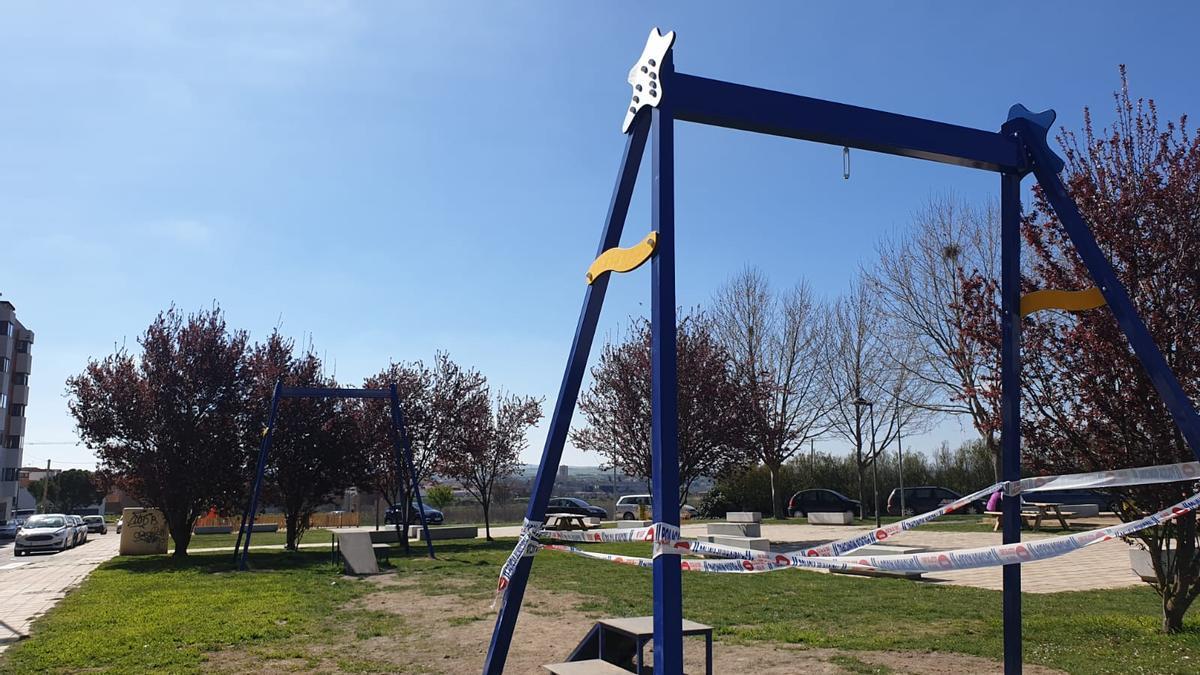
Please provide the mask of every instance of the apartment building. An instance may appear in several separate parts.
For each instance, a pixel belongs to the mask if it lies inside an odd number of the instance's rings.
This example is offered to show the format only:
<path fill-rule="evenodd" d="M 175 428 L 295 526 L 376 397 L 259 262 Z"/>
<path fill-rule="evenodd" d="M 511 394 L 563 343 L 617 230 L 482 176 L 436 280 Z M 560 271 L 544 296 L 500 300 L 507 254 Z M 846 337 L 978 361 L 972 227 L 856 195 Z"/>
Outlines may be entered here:
<path fill-rule="evenodd" d="M 29 377 L 31 370 L 31 354 L 34 334 L 16 319 L 15 308 L 11 302 L 0 299 L 0 522 L 8 520 L 15 512 L 23 454 L 23 441 L 25 433 L 26 408 L 29 398 Z"/>

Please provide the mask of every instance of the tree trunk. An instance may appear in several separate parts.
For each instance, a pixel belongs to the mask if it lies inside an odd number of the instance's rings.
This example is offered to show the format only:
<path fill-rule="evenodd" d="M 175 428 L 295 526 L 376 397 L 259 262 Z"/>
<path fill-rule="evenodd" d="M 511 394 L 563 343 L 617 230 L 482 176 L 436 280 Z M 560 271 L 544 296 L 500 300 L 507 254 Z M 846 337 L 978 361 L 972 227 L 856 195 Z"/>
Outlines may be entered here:
<path fill-rule="evenodd" d="M 1003 459 L 1000 445 L 994 432 L 989 432 L 984 439 L 985 444 L 991 454 L 993 459 L 994 479 L 997 483 L 1001 480 L 1003 475 Z"/>
<path fill-rule="evenodd" d="M 1169 551 L 1165 560 L 1155 566 L 1163 598 L 1163 611 L 1162 628 L 1164 632 L 1170 634 L 1182 631 L 1184 615 L 1196 596 L 1193 590 L 1197 583 L 1196 574 L 1197 567 L 1196 556 L 1196 519 L 1192 515 L 1175 520 L 1173 558 Z M 1151 555 L 1163 556 L 1152 549 Z"/>
<path fill-rule="evenodd" d="M 299 513 L 294 511 L 289 511 L 285 516 L 286 538 L 285 549 L 292 551 L 298 550 L 297 541 L 298 524 Z"/>
<path fill-rule="evenodd" d="M 865 494 L 865 479 L 864 475 L 865 471 L 861 463 L 856 462 L 857 466 L 856 466 L 858 490 L 860 508 L 859 517 L 861 519 L 865 519 L 865 507 L 866 503 Z"/>
<path fill-rule="evenodd" d="M 487 541 L 494 541 L 490 533 L 490 503 L 487 501 L 482 501 L 481 504 L 483 512 L 483 516 L 485 521 L 485 537 Z"/>
<path fill-rule="evenodd" d="M 192 529 L 193 519 L 189 519 L 186 514 L 174 513 L 165 514 L 169 532 L 175 546 L 173 556 L 179 558 L 187 557 L 187 550 L 192 534 Z"/>
<path fill-rule="evenodd" d="M 779 472 L 781 467 L 779 465 L 767 464 L 770 479 L 772 514 L 774 518 L 783 519 L 787 517 L 785 510 L 782 506 L 779 491 Z"/>

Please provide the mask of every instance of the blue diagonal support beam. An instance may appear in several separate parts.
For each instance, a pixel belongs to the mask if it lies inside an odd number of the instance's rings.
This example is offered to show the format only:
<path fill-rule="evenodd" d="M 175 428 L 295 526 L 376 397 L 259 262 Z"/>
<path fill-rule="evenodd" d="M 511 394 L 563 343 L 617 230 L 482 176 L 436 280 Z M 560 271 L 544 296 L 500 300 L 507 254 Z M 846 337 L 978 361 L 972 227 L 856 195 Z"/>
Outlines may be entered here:
<path fill-rule="evenodd" d="M 1127 291 L 1096 241 L 1094 236 L 1057 173 L 1063 161 L 1049 149 L 1046 139 L 1047 129 L 1039 127 L 1030 119 L 1015 119 L 1009 121 L 1021 136 L 1033 161 L 1033 173 L 1068 235 L 1074 247 L 1106 301 L 1115 318 L 1194 455 L 1200 460 L 1200 419 L 1192 402 L 1180 384 L 1132 303 Z"/>
<path fill-rule="evenodd" d="M 586 287 L 583 305 L 556 402 L 529 504 L 526 519 L 540 523 L 544 518 L 587 364 L 605 294 L 611 275 L 604 275 Z M 650 126 L 650 115 L 647 110 L 637 114 L 628 135 L 620 169 L 610 202 L 597 255 L 619 244 Z M 496 621 L 483 672 L 492 675 L 499 675 L 503 672 L 533 559 L 525 556 L 519 563 L 505 591 L 505 600 Z"/>

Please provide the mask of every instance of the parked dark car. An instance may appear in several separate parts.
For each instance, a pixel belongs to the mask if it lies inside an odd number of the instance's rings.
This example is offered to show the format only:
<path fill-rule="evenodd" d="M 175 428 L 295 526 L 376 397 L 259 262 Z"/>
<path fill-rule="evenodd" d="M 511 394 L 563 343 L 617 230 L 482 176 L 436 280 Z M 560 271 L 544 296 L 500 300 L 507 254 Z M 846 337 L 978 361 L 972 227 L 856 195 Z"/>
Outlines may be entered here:
<path fill-rule="evenodd" d="M 393 506 L 388 508 L 385 514 L 385 524 L 403 524 L 402 506 Z M 432 525 L 441 524 L 444 520 L 444 514 L 440 511 L 426 504 L 424 508 L 426 522 Z M 415 504 L 411 504 L 409 514 L 409 524 L 420 524 L 420 518 Z"/>
<path fill-rule="evenodd" d="M 14 519 L 3 522 L 0 522 L 0 539 L 15 539 L 17 532 L 20 527 L 19 523 Z"/>
<path fill-rule="evenodd" d="M 1121 501 L 1120 497 L 1097 490 L 1083 489 L 1070 489 L 1068 490 L 1058 490 L 1031 492 L 1023 494 L 1024 501 L 1042 503 L 1057 503 L 1066 506 L 1089 505 L 1096 505 L 1100 511 L 1107 511 L 1116 512 Z"/>
<path fill-rule="evenodd" d="M 861 505 L 859 501 L 850 498 L 834 490 L 822 489 L 810 489 L 797 492 L 790 499 L 788 505 L 788 511 L 794 517 L 806 517 L 809 512 L 842 512 L 849 511 L 856 514 L 861 513 Z"/>
<path fill-rule="evenodd" d="M 901 512 L 900 488 L 894 489 L 889 496 L 887 502 L 887 514 L 892 515 L 910 516 L 931 511 L 947 503 L 960 499 L 962 495 L 948 488 L 933 486 L 904 487 L 904 513 Z M 959 509 L 957 513 L 973 512 L 977 514 L 985 513 L 986 503 L 982 500 L 975 500 L 968 505 Z"/>
<path fill-rule="evenodd" d="M 607 519 L 608 513 L 606 509 L 589 504 L 584 500 L 572 497 L 556 497 L 550 499 L 546 510 L 547 513 L 562 513 Z"/>

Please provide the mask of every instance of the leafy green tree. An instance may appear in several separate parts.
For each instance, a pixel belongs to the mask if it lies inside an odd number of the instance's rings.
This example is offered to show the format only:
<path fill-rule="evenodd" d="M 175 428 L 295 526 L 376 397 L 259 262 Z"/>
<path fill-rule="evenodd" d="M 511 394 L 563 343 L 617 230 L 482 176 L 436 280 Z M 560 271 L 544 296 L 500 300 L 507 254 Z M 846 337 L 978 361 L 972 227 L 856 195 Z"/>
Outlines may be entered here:
<path fill-rule="evenodd" d="M 443 508 L 455 502 L 455 498 L 451 488 L 444 485 L 437 485 L 428 489 L 423 496 L 424 502 L 436 508 Z"/>
<path fill-rule="evenodd" d="M 96 504 L 104 497 L 103 493 L 97 488 L 92 472 L 79 469 L 72 469 L 60 473 L 53 481 L 57 486 L 57 496 L 54 500 L 60 510 L 66 513 L 71 513 L 78 509 Z"/>

